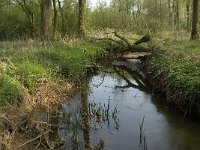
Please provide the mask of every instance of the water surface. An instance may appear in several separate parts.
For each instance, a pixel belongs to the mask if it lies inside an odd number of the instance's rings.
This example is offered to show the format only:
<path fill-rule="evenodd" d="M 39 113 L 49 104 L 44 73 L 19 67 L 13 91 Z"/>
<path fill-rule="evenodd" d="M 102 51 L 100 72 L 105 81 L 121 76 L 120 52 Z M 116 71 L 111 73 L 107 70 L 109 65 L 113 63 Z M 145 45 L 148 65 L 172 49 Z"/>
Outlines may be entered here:
<path fill-rule="evenodd" d="M 60 127 L 58 132 L 59 136 L 65 140 L 65 143 L 63 149 L 85 149 L 97 147 L 109 150 L 187 150 L 200 150 L 200 122 L 194 121 L 188 119 L 184 119 L 182 114 L 177 111 L 166 104 L 164 98 L 153 95 L 150 91 L 151 91 L 144 80 L 142 79 L 142 75 L 134 70 L 130 71 L 123 67 L 110 67 L 105 67 L 100 73 L 89 78 L 84 85 L 84 88 L 76 93 L 73 99 L 62 105 L 60 110 L 58 123 Z"/>

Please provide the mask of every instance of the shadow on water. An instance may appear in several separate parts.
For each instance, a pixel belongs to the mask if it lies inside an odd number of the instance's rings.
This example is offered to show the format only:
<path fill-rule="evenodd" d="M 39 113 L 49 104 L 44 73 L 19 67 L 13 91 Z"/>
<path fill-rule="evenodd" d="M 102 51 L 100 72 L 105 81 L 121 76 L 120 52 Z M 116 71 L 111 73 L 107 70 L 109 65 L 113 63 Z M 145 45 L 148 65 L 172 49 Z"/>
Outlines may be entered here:
<path fill-rule="evenodd" d="M 55 126 L 51 126 L 50 141 L 63 141 L 60 145 L 59 149 L 71 149 L 75 150 L 84 149 L 99 150 L 103 149 L 114 150 L 148 150 L 198 150 L 200 146 L 200 130 L 199 123 L 188 119 L 183 119 L 183 116 L 165 103 L 163 98 L 154 96 L 149 89 L 148 82 L 144 80 L 143 75 L 138 69 L 131 69 L 125 65 L 113 65 L 115 66 L 104 67 L 102 71 L 97 75 L 90 77 L 75 95 L 72 100 L 65 103 L 60 107 L 59 111 L 53 114 L 49 114 L 49 122 Z"/>

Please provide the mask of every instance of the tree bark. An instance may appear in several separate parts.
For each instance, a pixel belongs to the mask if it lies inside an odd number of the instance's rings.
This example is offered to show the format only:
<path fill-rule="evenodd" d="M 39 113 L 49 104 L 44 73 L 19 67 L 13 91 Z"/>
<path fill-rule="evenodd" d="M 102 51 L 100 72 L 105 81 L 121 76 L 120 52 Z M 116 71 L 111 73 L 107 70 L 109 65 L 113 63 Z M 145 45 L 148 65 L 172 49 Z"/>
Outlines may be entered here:
<path fill-rule="evenodd" d="M 41 35 L 42 39 L 46 40 L 50 40 L 52 37 L 52 5 L 51 0 L 41 0 Z"/>
<path fill-rule="evenodd" d="M 180 21 L 179 8 L 179 0 L 177 0 L 176 3 L 176 23 L 177 21 L 176 30 L 179 31 L 180 29 Z"/>
<path fill-rule="evenodd" d="M 192 22 L 192 26 L 191 39 L 194 40 L 199 39 L 198 26 L 198 12 L 199 4 L 199 0 L 193 0 L 193 9 L 192 20 L 193 18 Z"/>
<path fill-rule="evenodd" d="M 190 31 L 190 5 L 189 0 L 186 0 L 186 17 L 187 27 L 187 31 Z"/>
<path fill-rule="evenodd" d="M 168 23 L 170 27 L 171 25 L 171 0 L 168 0 Z"/>
<path fill-rule="evenodd" d="M 79 12 L 78 27 L 78 34 L 80 37 L 85 36 L 86 32 L 86 26 L 85 28 L 86 22 L 86 0 L 79 0 Z"/>
<path fill-rule="evenodd" d="M 53 4 L 54 11 L 53 24 L 53 37 L 55 40 L 57 26 L 57 11 L 56 4 L 56 0 L 52 0 Z"/>
<path fill-rule="evenodd" d="M 160 0 L 159 3 L 159 18 L 160 24 L 160 28 L 161 30 L 162 22 L 162 0 Z"/>
<path fill-rule="evenodd" d="M 65 32 L 66 34 L 65 21 L 63 9 L 61 5 L 61 4 L 60 0 L 57 0 L 60 13 L 61 17 L 61 32 L 63 33 L 61 33 L 64 38 Z"/>

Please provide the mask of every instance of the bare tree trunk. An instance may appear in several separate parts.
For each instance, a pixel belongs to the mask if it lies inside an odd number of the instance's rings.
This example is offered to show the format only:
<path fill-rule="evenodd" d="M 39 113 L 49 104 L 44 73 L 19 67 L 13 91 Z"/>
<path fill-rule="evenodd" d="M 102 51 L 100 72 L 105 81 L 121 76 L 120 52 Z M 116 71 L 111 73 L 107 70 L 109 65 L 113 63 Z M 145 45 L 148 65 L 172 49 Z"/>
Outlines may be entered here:
<path fill-rule="evenodd" d="M 179 9 L 179 0 L 176 0 L 176 21 L 177 23 L 176 30 L 178 30 L 179 32 L 180 28 L 180 22 Z"/>
<path fill-rule="evenodd" d="M 56 0 L 52 0 L 53 4 L 54 12 L 53 25 L 53 37 L 55 40 L 57 26 L 57 11 L 56 4 Z"/>
<path fill-rule="evenodd" d="M 176 19 L 175 15 L 176 17 L 176 9 L 175 0 L 173 0 L 172 6 L 173 4 L 172 8 L 173 6 L 173 28 L 175 31 L 177 24 Z"/>
<path fill-rule="evenodd" d="M 193 18 L 192 22 L 192 26 L 191 39 L 194 40 L 199 39 L 198 26 L 198 12 L 199 4 L 199 0 L 193 0 L 193 11 L 192 20 Z"/>
<path fill-rule="evenodd" d="M 173 30 L 173 0 L 168 0 L 168 24 L 171 30 Z"/>
<path fill-rule="evenodd" d="M 160 26 L 161 28 L 162 20 L 162 0 L 160 0 L 159 3 L 159 16 Z"/>
<path fill-rule="evenodd" d="M 85 35 L 86 33 L 85 25 L 86 21 L 86 0 L 79 0 L 79 12 L 78 27 L 78 35 L 81 37 Z"/>
<path fill-rule="evenodd" d="M 42 39 L 49 40 L 52 38 L 52 5 L 51 0 L 41 0 L 41 35 Z"/>
<path fill-rule="evenodd" d="M 62 8 L 60 0 L 56 0 L 58 1 L 58 6 L 60 11 L 61 17 L 61 28 L 62 36 L 64 36 L 66 32 L 65 25 L 65 21 L 64 17 L 63 8 Z"/>
<path fill-rule="evenodd" d="M 168 0 L 168 23 L 170 27 L 171 25 L 171 0 Z"/>
<path fill-rule="evenodd" d="M 186 3 L 186 16 L 187 28 L 188 33 L 190 30 L 190 5 L 189 0 L 187 0 Z"/>

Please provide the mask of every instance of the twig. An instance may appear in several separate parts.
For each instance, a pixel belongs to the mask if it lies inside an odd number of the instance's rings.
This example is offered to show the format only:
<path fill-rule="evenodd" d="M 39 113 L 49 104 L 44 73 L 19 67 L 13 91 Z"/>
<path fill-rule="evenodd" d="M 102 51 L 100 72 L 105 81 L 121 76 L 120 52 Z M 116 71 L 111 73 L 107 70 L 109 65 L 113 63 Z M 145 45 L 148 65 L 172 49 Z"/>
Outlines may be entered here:
<path fill-rule="evenodd" d="M 32 142 L 45 135 L 49 133 L 51 131 L 46 131 L 46 132 L 40 135 L 35 138 L 28 141 L 16 148 L 17 149 L 18 149 Z"/>

